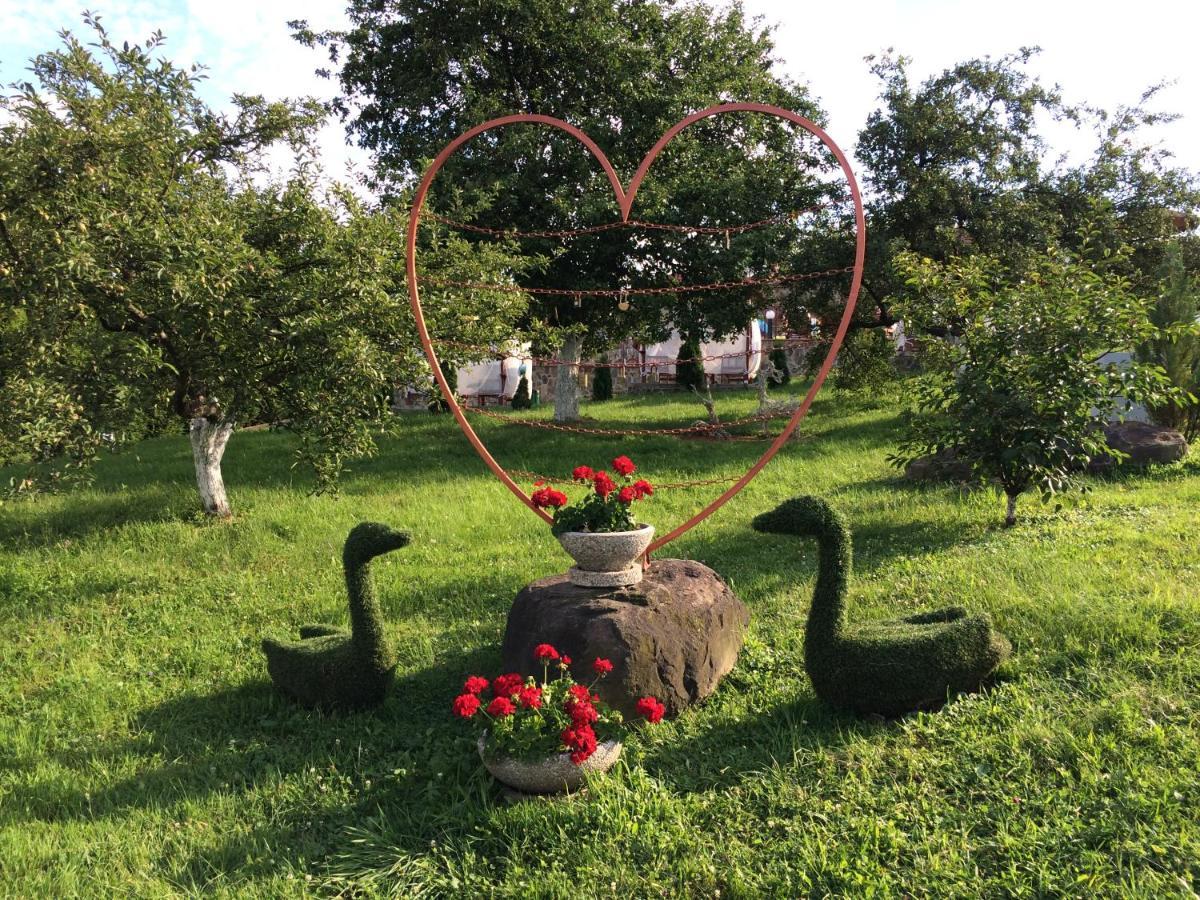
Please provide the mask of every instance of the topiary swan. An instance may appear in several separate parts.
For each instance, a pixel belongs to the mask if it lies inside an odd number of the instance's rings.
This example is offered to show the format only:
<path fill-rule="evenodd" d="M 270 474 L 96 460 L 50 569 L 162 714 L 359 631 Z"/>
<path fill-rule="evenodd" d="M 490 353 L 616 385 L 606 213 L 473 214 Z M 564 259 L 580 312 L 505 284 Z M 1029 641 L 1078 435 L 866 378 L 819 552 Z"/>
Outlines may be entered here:
<path fill-rule="evenodd" d="M 821 499 L 806 496 L 788 500 L 774 510 L 755 517 L 751 527 L 760 532 L 816 537 L 819 550 L 818 573 L 805 636 L 805 665 L 817 695 L 831 705 L 859 713 L 892 716 L 944 702 L 951 693 L 975 690 L 1012 651 L 1008 641 L 994 629 L 987 614 L 970 615 L 962 607 L 950 607 L 900 619 L 872 622 L 854 626 L 846 624 L 845 599 L 852 566 L 852 535 L 843 517 Z"/>
<path fill-rule="evenodd" d="M 343 563 L 348 594 L 351 623 L 350 633 L 329 625 L 306 625 L 299 629 L 301 641 L 283 642 L 267 638 L 262 642 L 269 673 L 278 690 L 305 705 L 329 709 L 354 710 L 379 704 L 384 698 L 393 678 L 396 658 L 385 637 L 383 624 L 370 573 L 370 561 L 376 557 L 408 545 L 410 536 L 378 523 L 360 523 L 350 533 L 343 548 Z"/>

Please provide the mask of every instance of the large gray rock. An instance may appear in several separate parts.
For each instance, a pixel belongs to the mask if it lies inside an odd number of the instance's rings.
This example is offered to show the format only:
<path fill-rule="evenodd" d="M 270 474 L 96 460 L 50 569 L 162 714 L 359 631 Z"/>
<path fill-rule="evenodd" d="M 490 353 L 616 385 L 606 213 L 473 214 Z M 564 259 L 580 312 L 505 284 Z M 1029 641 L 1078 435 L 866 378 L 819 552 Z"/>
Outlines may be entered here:
<path fill-rule="evenodd" d="M 904 477 L 911 481 L 964 482 L 973 480 L 974 476 L 971 464 L 960 459 L 954 449 L 947 448 L 936 453 L 911 460 L 905 467 Z"/>
<path fill-rule="evenodd" d="M 1105 438 L 1110 447 L 1128 454 L 1125 464 L 1143 466 L 1152 463 L 1171 463 L 1183 458 L 1187 454 L 1188 444 L 1181 433 L 1169 428 L 1139 421 L 1126 421 L 1107 424 L 1104 429 Z M 1088 469 L 1094 472 L 1105 471 L 1115 463 L 1112 457 L 1105 455 L 1093 460 Z"/>
<path fill-rule="evenodd" d="M 564 573 L 532 583 L 519 592 L 509 613 L 502 651 L 505 671 L 541 674 L 541 665 L 534 660 L 534 647 L 546 642 L 572 658 L 572 674 L 585 685 L 593 680 L 591 664 L 596 657 L 608 658 L 615 670 L 597 683 L 595 690 L 606 702 L 628 716 L 634 716 L 636 699 L 650 694 L 665 704 L 668 717 L 713 693 L 720 679 L 734 667 L 749 620 L 749 611 L 714 570 L 691 560 L 655 559 L 640 584 L 615 588 L 588 588 L 571 584 Z"/>

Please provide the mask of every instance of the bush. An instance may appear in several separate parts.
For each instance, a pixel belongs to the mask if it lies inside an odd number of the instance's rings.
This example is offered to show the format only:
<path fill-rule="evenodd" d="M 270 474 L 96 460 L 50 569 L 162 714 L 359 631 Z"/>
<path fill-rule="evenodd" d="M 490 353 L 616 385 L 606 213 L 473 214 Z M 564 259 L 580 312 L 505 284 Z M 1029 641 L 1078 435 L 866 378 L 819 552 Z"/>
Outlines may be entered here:
<path fill-rule="evenodd" d="M 528 380 L 527 376 L 521 375 L 516 391 L 511 401 L 511 408 L 515 410 L 530 409 L 532 404 L 531 400 Z"/>
<path fill-rule="evenodd" d="M 789 383 L 791 377 L 786 352 L 783 347 L 775 347 L 771 352 L 769 358 L 777 373 L 775 380 L 777 384 L 784 385 Z"/>
<path fill-rule="evenodd" d="M 893 343 L 880 328 L 854 330 L 848 333 L 838 356 L 837 362 L 832 374 L 832 382 L 835 387 L 848 391 L 876 393 L 884 389 L 895 379 L 896 369 L 893 363 L 895 352 Z M 813 355 L 814 362 L 819 366 L 821 358 Z"/>
<path fill-rule="evenodd" d="M 442 395 L 439 384 L 433 378 L 431 388 L 430 399 L 427 405 L 429 411 L 435 413 L 449 411 L 449 403 Z M 457 395 L 457 366 L 448 363 L 443 365 L 443 371 L 452 393 Z"/>
<path fill-rule="evenodd" d="M 1200 288 L 1185 270 L 1181 247 L 1176 242 L 1168 251 L 1164 274 L 1164 288 L 1150 314 L 1151 321 L 1165 332 L 1138 347 L 1138 358 L 1143 362 L 1162 366 L 1168 378 L 1184 395 L 1149 407 L 1150 416 L 1156 423 L 1182 432 L 1189 444 L 1200 434 L 1200 374 L 1200 335 L 1195 328 L 1200 315 Z"/>
<path fill-rule="evenodd" d="M 592 385 L 592 400 L 597 401 L 604 401 L 611 400 L 613 396 L 613 385 L 611 368 L 606 365 L 603 357 L 597 357 L 596 362 L 600 367 L 595 369 Z"/>
<path fill-rule="evenodd" d="M 699 359 L 701 352 L 699 341 L 694 339 L 688 339 L 681 345 L 676 364 L 676 382 L 682 390 L 693 388 L 698 391 L 703 390 L 706 384 L 706 378 L 703 367 L 703 362 Z"/>
<path fill-rule="evenodd" d="M 901 466 L 916 458 L 952 448 L 973 470 L 978 480 L 997 482 L 1007 497 L 1006 525 L 1015 524 L 1016 498 L 1026 491 L 1037 491 L 1044 501 L 1072 484 L 1073 474 L 1109 450 L 1100 425 L 1111 415 L 1126 411 L 1129 401 L 1162 402 L 1169 394 L 1165 377 L 1158 367 L 1136 362 L 1125 367 L 1097 365 L 1096 359 L 1109 348 L 1138 346 L 1154 339 L 1158 332 L 1149 318 L 1148 303 L 1135 295 L 1124 280 L 1081 260 L 1047 252 L 1032 259 L 1027 270 L 1002 277 L 998 261 L 977 256 L 943 265 L 912 254 L 901 254 L 897 265 L 927 310 L 938 319 L 931 324 L 954 323 L 955 341 L 931 343 L 925 357 L 930 371 L 916 382 L 914 413 L 907 420 L 907 433 L 892 461 Z"/>

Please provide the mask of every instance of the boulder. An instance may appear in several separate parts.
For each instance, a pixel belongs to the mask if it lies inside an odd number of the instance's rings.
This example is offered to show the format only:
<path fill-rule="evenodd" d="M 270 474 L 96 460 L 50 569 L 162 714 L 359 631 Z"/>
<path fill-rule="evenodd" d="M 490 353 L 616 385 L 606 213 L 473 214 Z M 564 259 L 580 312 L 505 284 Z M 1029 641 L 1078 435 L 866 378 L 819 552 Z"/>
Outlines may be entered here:
<path fill-rule="evenodd" d="M 948 448 L 935 453 L 912 460 L 905 466 L 904 478 L 914 481 L 941 481 L 964 482 L 973 480 L 974 476 L 971 465 L 960 459 L 954 449 Z"/>
<path fill-rule="evenodd" d="M 572 674 L 580 683 L 590 684 L 594 677 L 590 666 L 596 657 L 610 659 L 615 669 L 594 687 L 605 701 L 628 717 L 635 715 L 636 699 L 650 694 L 665 704 L 668 717 L 709 696 L 736 662 L 749 620 L 749 611 L 715 571 L 698 562 L 673 559 L 654 560 L 640 583 L 624 587 L 595 588 L 572 585 L 564 573 L 536 581 L 520 590 L 509 613 L 502 651 L 505 671 L 541 675 L 541 665 L 534 660 L 534 647 L 547 642 L 572 659 Z"/>
<path fill-rule="evenodd" d="M 1142 466 L 1152 463 L 1171 463 L 1183 458 L 1187 453 L 1188 445 L 1182 434 L 1176 430 L 1146 422 L 1134 421 L 1108 423 L 1104 428 L 1105 438 L 1110 447 L 1129 455 L 1124 464 Z M 1088 469 L 1093 472 L 1105 471 L 1113 466 L 1114 458 L 1106 455 L 1093 459 Z"/>

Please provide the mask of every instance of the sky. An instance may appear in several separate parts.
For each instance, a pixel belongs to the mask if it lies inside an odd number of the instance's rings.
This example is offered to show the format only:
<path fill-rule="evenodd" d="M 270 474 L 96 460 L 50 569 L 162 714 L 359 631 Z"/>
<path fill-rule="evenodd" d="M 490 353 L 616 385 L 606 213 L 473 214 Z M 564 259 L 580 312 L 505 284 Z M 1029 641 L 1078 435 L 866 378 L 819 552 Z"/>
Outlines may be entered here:
<path fill-rule="evenodd" d="M 828 133 L 842 146 L 850 149 L 868 114 L 876 108 L 879 85 L 862 58 L 889 49 L 912 58 L 911 73 L 916 81 L 969 57 L 1001 55 L 1032 44 L 1043 48 L 1029 70 L 1046 84 L 1059 84 L 1067 101 L 1111 108 L 1136 102 L 1145 88 L 1158 81 L 1175 82 L 1158 98 L 1156 109 L 1186 114 L 1182 120 L 1160 127 L 1152 136 L 1175 154 L 1178 165 L 1200 172 L 1200 69 L 1189 11 L 1196 0 L 1090 0 L 1006 0 L 1003 4 L 969 0 L 860 0 L 854 3 L 813 3 L 802 0 L 744 0 L 747 12 L 775 25 L 776 54 L 782 71 L 808 85 L 828 114 Z M 270 99 L 304 95 L 327 99 L 336 92 L 334 84 L 313 74 L 326 61 L 322 54 L 296 44 L 285 25 L 289 19 L 306 18 L 316 30 L 346 24 L 339 0 L 89 0 L 0 0 L 0 83 L 24 80 L 28 58 L 58 45 L 57 31 L 66 27 L 83 36 L 82 8 L 98 12 L 115 42 L 143 40 L 158 28 L 168 37 L 162 52 L 179 64 L 202 63 L 210 69 L 201 93 L 212 106 L 223 108 L 232 93 L 263 94 Z M 346 177 L 349 167 L 365 168 L 370 163 L 363 151 L 347 146 L 342 125 L 331 121 L 320 137 L 325 170 L 333 177 Z M 1092 135 L 1046 124 L 1054 155 L 1065 153 L 1073 160 L 1085 158 L 1095 143 Z"/>

